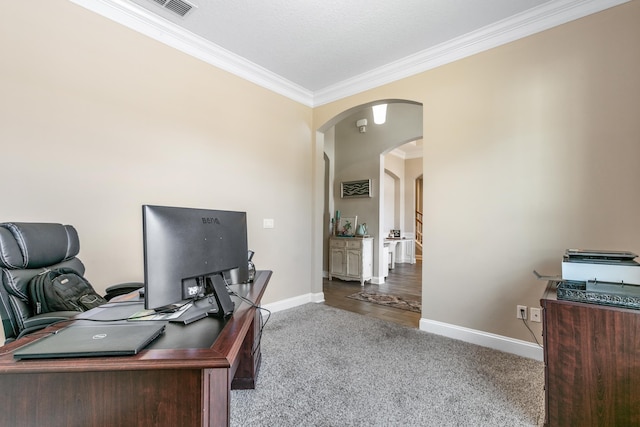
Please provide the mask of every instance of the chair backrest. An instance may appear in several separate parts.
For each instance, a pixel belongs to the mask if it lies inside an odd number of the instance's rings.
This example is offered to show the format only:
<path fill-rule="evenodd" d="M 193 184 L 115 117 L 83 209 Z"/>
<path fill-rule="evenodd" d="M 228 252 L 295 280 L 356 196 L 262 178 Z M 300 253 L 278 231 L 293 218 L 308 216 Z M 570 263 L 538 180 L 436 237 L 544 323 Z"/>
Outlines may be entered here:
<path fill-rule="evenodd" d="M 32 308 L 27 293 L 27 286 L 31 278 L 47 269 L 62 267 L 71 267 L 81 275 L 86 271 L 82 262 L 76 257 L 80 249 L 78 236 L 77 232 L 73 226 L 51 223 L 1 223 L 0 228 L 0 258 L 1 278 L 2 282 L 0 288 L 0 312 L 6 340 L 9 341 L 19 336 L 21 332 L 30 327 L 29 319 L 34 317 Z"/>

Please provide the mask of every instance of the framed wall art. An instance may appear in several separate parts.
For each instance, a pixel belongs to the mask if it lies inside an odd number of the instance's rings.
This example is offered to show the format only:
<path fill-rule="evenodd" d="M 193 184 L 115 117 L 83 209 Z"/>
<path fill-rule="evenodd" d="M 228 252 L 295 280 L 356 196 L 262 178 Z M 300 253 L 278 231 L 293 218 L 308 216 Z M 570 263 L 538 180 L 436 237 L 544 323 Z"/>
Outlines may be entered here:
<path fill-rule="evenodd" d="M 365 179 L 367 180 L 350 181 L 341 183 L 341 198 L 354 198 L 371 197 L 371 179 Z"/>

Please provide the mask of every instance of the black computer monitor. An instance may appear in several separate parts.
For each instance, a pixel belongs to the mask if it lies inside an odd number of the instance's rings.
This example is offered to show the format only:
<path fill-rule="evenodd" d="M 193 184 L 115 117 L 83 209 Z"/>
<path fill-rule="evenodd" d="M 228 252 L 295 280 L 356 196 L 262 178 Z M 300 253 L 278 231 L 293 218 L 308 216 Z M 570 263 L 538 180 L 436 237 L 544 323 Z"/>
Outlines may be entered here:
<path fill-rule="evenodd" d="M 218 290 L 224 289 L 225 282 L 242 283 L 248 281 L 248 267 L 247 224 L 245 212 L 145 205 L 142 212 L 143 218 L 144 270 L 145 308 L 161 312 L 190 300 L 211 300 Z M 200 303 L 198 308 L 205 313 L 196 313 L 192 310 L 192 321 L 207 315 L 207 303 Z M 218 307 L 221 311 L 217 314 L 221 317 L 230 314 L 222 307 Z M 226 301 L 234 307 L 225 290 L 223 305 Z"/>

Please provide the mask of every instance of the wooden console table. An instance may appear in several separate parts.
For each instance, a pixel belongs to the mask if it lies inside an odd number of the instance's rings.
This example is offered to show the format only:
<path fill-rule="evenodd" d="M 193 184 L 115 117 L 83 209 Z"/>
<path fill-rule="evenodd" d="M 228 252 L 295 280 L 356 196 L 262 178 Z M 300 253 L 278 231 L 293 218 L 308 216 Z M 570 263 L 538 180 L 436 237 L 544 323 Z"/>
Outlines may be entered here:
<path fill-rule="evenodd" d="M 556 282 L 551 281 L 542 299 L 545 373 L 545 392 L 546 426 L 640 426 L 640 311 L 630 309 L 560 300 L 556 296 Z"/>
<path fill-rule="evenodd" d="M 0 426 L 46 426 L 50 427 L 91 426 L 229 426 L 230 392 L 231 388 L 253 388 L 260 363 L 259 333 L 261 326 L 258 310 L 234 296 L 236 307 L 233 316 L 226 320 L 205 318 L 188 325 L 168 323 L 165 333 L 139 354 L 129 357 L 103 357 L 18 361 L 14 360 L 12 352 L 23 345 L 38 338 L 38 333 L 23 338 L 0 348 L 0 386 L 3 396 L 0 400 Z M 259 271 L 253 284 L 231 286 L 235 291 L 258 304 L 271 277 L 271 271 Z"/>

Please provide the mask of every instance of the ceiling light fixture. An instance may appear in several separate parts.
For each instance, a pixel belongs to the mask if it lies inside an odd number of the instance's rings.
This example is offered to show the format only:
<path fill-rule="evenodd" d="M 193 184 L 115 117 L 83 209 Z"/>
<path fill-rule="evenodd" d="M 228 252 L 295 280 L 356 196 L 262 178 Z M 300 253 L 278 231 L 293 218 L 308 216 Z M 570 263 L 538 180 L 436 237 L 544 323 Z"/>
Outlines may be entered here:
<path fill-rule="evenodd" d="M 357 121 L 356 122 L 356 126 L 359 130 L 360 133 L 365 133 L 367 124 L 368 124 L 367 119 L 361 119 Z"/>
<path fill-rule="evenodd" d="M 380 104 L 372 107 L 373 112 L 374 122 L 376 124 L 384 124 L 386 121 L 387 104 Z"/>

